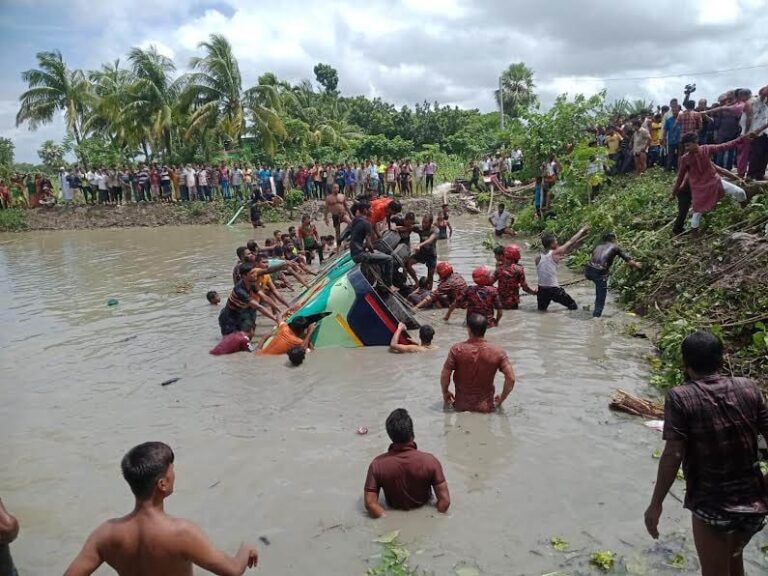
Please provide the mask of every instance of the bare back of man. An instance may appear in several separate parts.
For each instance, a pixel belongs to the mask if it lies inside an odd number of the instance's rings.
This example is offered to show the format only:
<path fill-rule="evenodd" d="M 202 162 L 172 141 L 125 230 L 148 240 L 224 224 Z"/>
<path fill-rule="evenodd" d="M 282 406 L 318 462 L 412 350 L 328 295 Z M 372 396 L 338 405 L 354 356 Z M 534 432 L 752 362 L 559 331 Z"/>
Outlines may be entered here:
<path fill-rule="evenodd" d="M 241 573 L 236 561 L 214 547 L 199 527 L 189 521 L 173 517 L 155 509 L 142 509 L 123 517 L 106 521 L 92 533 L 86 542 L 80 555 L 64 575 L 77 576 L 91 573 L 100 563 L 106 563 L 121 576 L 191 576 L 193 563 L 215 574 L 226 574 Z M 242 548 L 238 556 L 243 554 Z"/>

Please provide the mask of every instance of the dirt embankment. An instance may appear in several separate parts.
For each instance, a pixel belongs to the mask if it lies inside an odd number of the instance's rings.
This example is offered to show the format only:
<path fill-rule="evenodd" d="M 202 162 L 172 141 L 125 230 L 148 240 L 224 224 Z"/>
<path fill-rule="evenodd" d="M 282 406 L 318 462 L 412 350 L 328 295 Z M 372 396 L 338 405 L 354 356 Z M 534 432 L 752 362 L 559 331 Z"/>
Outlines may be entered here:
<path fill-rule="evenodd" d="M 51 208 L 39 208 L 25 211 L 26 228 L 34 230 L 54 230 L 122 227 L 151 227 L 169 225 L 196 224 L 211 224 L 220 222 L 223 210 L 216 204 L 196 204 L 191 207 L 167 204 L 152 204 L 128 204 L 121 206 L 58 206 Z"/>
<path fill-rule="evenodd" d="M 159 203 L 114 205 L 86 205 L 43 207 L 32 209 L 13 209 L 0 211 L 0 231 L 47 230 L 63 230 L 126 227 L 152 227 L 174 225 L 184 225 L 223 224 L 228 222 L 240 208 L 238 204 L 218 202 L 193 202 L 189 203 L 165 204 Z M 303 213 L 309 214 L 315 219 L 323 217 L 323 203 L 315 199 L 290 211 L 283 208 L 263 207 L 262 212 L 262 222 L 282 222 L 298 220 Z M 427 212 L 436 213 L 442 203 L 442 196 L 402 199 L 403 212 L 414 211 L 418 217 Z M 453 213 L 463 213 L 467 207 L 454 195 L 448 195 L 448 201 Z M 250 212 L 246 207 L 240 213 L 237 221 L 248 222 Z"/>

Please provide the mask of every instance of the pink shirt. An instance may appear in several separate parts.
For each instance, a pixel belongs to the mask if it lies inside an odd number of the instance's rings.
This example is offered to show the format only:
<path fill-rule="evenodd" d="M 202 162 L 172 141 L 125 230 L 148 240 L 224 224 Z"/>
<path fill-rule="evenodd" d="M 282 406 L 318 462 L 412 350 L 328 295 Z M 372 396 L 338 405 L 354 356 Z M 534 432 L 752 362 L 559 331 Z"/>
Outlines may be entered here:
<path fill-rule="evenodd" d="M 686 177 L 690 186 L 692 195 L 692 208 L 694 213 L 703 213 L 711 210 L 724 195 L 722 180 L 716 170 L 711 158 L 713 154 L 734 148 L 740 144 L 746 137 L 742 137 L 722 144 L 699 146 L 697 152 L 693 153 L 689 152 L 682 156 L 679 166 L 677 180 L 675 186 L 676 190 L 680 188 Z"/>
<path fill-rule="evenodd" d="M 433 163 L 431 162 L 425 165 L 425 174 L 429 175 L 433 175 L 437 166 Z"/>

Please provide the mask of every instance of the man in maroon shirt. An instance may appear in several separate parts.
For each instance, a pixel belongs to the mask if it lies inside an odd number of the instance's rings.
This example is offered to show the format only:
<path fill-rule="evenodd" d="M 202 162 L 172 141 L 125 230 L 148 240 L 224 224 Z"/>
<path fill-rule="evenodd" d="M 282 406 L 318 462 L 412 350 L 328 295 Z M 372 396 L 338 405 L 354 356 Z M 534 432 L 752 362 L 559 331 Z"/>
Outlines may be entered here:
<path fill-rule="evenodd" d="M 436 509 L 444 514 L 450 506 L 450 497 L 448 487 L 439 461 L 431 454 L 419 451 L 414 441 L 413 423 L 407 411 L 401 408 L 393 411 L 386 420 L 386 430 L 392 442 L 387 453 L 377 456 L 369 467 L 364 489 L 364 506 L 372 518 L 384 517 L 384 509 L 379 502 L 379 491 L 383 489 L 387 503 L 392 509 L 407 510 L 418 508 L 429 502 L 433 490 L 436 497 Z"/>
<path fill-rule="evenodd" d="M 452 406 L 458 411 L 468 411 L 488 413 L 501 406 L 515 386 L 515 375 L 513 367 L 504 350 L 487 342 L 484 337 L 488 324 L 487 318 L 479 314 L 470 314 L 467 319 L 469 339 L 452 347 L 443 367 L 441 375 L 441 385 L 443 397 L 446 408 Z M 505 378 L 504 386 L 501 394 L 495 395 L 494 379 L 497 371 L 502 372 Z M 449 391 L 452 373 L 455 389 L 455 395 Z"/>
<path fill-rule="evenodd" d="M 670 390 L 666 398 L 663 438 L 667 441 L 659 463 L 656 485 L 651 502 L 645 513 L 647 531 L 655 539 L 659 537 L 658 526 L 663 501 L 674 481 L 681 462 L 687 480 L 684 507 L 692 511 L 693 534 L 703 576 L 744 576 L 742 550 L 754 535 L 763 528 L 768 510 L 768 486 L 760 470 L 758 454 L 758 433 L 768 440 L 768 410 L 761 392 L 754 382 L 741 378 L 726 377 L 720 374 L 723 350 L 721 341 L 710 332 L 699 331 L 688 336 L 682 343 L 683 365 L 688 378 L 685 383 Z"/>

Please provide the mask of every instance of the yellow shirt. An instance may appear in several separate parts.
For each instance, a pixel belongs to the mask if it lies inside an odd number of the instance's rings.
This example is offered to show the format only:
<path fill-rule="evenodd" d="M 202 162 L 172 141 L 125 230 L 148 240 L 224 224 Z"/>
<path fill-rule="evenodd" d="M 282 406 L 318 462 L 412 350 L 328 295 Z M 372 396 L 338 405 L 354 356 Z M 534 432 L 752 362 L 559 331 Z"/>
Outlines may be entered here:
<path fill-rule="evenodd" d="M 617 134 L 615 134 L 606 136 L 606 143 L 608 150 L 609 154 L 614 154 L 618 152 L 622 138 Z"/>
<path fill-rule="evenodd" d="M 660 138 L 661 134 L 662 126 L 661 122 L 652 122 L 650 131 L 651 137 L 651 146 L 656 146 L 660 145 Z"/>

